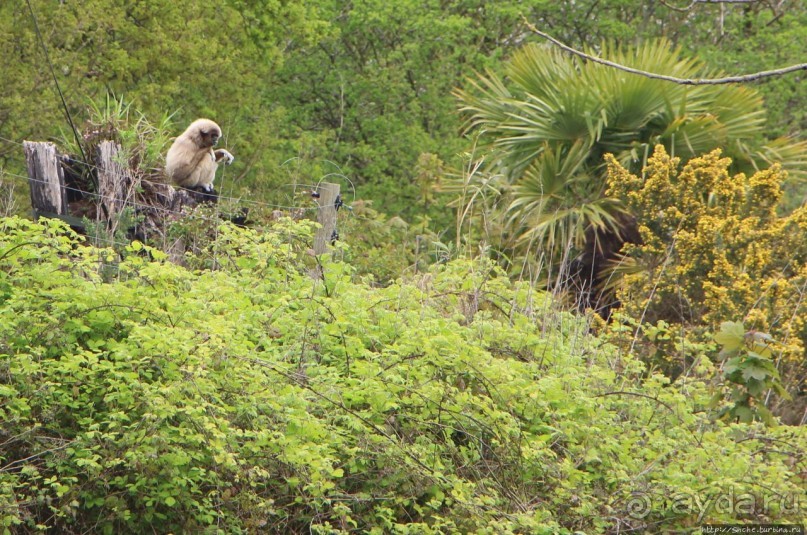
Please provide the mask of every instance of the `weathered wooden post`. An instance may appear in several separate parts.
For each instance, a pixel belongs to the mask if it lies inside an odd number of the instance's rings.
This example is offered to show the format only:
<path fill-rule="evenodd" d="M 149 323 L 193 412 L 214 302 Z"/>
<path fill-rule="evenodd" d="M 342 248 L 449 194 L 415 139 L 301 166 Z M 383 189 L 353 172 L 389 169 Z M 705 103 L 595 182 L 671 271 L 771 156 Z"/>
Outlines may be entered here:
<path fill-rule="evenodd" d="M 315 236 L 314 243 L 314 253 L 317 255 L 327 252 L 327 246 L 335 240 L 335 235 L 337 219 L 337 209 L 341 206 L 340 187 L 338 184 L 326 183 L 320 183 L 316 191 L 318 195 L 317 200 L 319 208 L 318 213 L 318 221 L 321 227 Z"/>
<path fill-rule="evenodd" d="M 105 140 L 98 145 L 96 159 L 97 163 L 98 189 L 100 200 L 100 206 L 113 234 L 118 222 L 118 217 L 133 193 L 134 182 L 128 164 L 121 161 L 120 145 L 112 141 Z"/>
<path fill-rule="evenodd" d="M 26 157 L 32 206 L 35 218 L 40 216 L 53 217 L 67 216 L 68 208 L 64 176 L 55 145 L 47 142 L 35 142 L 23 141 L 24 153 Z"/>

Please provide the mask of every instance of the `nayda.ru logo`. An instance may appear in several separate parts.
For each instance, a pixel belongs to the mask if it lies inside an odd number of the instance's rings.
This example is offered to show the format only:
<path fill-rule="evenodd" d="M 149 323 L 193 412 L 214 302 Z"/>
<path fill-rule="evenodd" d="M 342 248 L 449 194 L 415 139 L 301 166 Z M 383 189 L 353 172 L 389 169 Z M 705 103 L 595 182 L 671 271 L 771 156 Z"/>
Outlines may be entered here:
<path fill-rule="evenodd" d="M 701 522 L 713 515 L 730 515 L 738 517 L 755 517 L 759 515 L 782 517 L 796 516 L 802 509 L 799 496 L 794 493 L 787 493 L 770 496 L 762 496 L 747 492 L 737 493 L 733 488 L 726 491 L 698 493 L 678 493 L 667 496 L 655 495 L 647 493 L 634 493 L 626 503 L 626 511 L 628 516 L 635 519 L 642 519 L 648 516 L 652 511 L 672 513 L 678 515 L 688 515 L 697 514 L 697 521 Z"/>

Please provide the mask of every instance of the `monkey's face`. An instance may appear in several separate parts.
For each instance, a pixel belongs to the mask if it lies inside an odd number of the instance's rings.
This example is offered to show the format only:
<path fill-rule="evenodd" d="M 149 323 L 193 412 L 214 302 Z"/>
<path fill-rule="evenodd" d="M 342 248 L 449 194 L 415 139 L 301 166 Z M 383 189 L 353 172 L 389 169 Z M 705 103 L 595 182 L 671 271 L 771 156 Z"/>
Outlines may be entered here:
<path fill-rule="evenodd" d="M 221 133 L 219 129 L 214 127 L 206 128 L 200 129 L 199 133 L 201 141 L 201 147 L 211 147 L 215 146 L 218 142 L 219 138 L 221 137 Z"/>

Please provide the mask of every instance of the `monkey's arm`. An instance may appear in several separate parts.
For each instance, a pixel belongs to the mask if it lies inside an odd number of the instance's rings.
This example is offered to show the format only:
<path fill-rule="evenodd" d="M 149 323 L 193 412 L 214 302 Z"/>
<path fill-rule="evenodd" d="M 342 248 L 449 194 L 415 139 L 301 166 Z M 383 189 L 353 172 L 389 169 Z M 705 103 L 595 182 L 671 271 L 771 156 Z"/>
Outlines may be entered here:
<path fill-rule="evenodd" d="M 211 161 L 215 161 L 215 157 L 211 149 L 204 149 L 200 150 L 195 148 L 183 152 L 184 146 L 175 151 L 173 146 L 167 159 L 167 170 L 174 180 L 181 184 L 189 177 L 193 174 L 196 169 L 200 166 L 205 158 L 209 158 Z"/>
<path fill-rule="evenodd" d="M 223 164 L 227 165 L 231 164 L 234 160 L 234 156 L 225 149 L 219 149 L 214 151 L 214 158 L 216 162 L 221 162 L 224 160 Z"/>

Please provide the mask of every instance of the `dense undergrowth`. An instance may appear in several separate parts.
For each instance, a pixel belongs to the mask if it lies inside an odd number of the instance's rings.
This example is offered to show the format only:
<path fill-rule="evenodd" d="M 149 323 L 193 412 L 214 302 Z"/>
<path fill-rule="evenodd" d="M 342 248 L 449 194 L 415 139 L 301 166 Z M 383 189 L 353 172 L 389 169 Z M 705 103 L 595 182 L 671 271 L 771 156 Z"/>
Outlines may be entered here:
<path fill-rule="evenodd" d="M 356 277 L 349 264 L 307 256 L 312 225 L 282 221 L 260 232 L 221 225 L 215 241 L 180 266 L 136 242 L 119 252 L 87 246 L 58 221 L 9 218 L 0 222 L 0 523 L 6 532 L 119 533 L 175 532 L 574 533 L 685 531 L 707 522 L 796 522 L 804 519 L 805 428 L 724 423 L 708 408 L 717 367 L 707 358 L 674 383 L 649 371 L 637 357 L 590 334 L 585 319 L 560 311 L 550 296 L 513 282 L 486 260 L 454 260 L 380 288 L 369 278 Z"/>
<path fill-rule="evenodd" d="M 741 384 L 732 397 L 737 404 L 725 414 L 773 422 L 771 411 L 788 423 L 805 423 L 807 316 L 807 241 L 807 205 L 788 212 L 782 208 L 787 175 L 778 164 L 749 175 L 730 173 L 731 160 L 717 150 L 683 163 L 658 145 L 640 176 L 632 174 L 607 155 L 609 194 L 623 202 L 637 219 L 642 243 L 626 245 L 614 265 L 611 280 L 623 303 L 616 324 L 634 326 L 622 340 L 623 347 L 633 347 L 645 362 L 675 378 L 702 358 L 710 358 L 714 336 L 726 322 L 741 322 L 736 326 L 748 349 L 756 355 L 730 383 Z M 732 370 L 736 361 L 727 361 L 722 371 Z M 764 343 L 762 348 L 752 349 L 754 338 Z M 638 344 L 635 333 L 643 333 Z M 771 388 L 781 393 L 773 397 Z"/>

